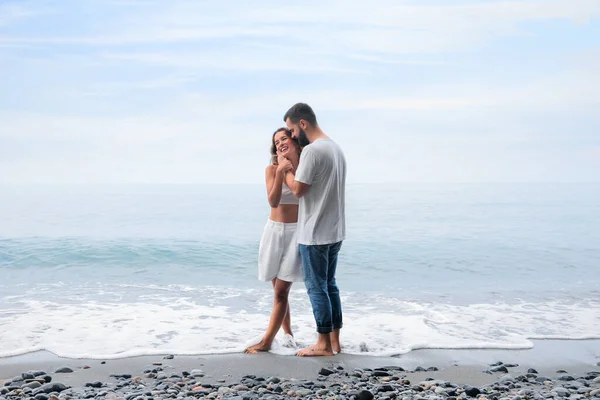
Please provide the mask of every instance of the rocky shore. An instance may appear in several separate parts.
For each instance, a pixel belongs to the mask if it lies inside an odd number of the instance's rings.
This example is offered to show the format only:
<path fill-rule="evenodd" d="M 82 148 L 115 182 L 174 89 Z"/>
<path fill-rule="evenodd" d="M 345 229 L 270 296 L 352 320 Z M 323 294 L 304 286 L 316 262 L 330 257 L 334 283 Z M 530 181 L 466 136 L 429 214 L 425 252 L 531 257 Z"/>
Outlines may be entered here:
<path fill-rule="evenodd" d="M 348 369 L 341 365 L 315 370 L 313 381 L 282 376 L 247 375 L 234 382 L 223 379 L 216 381 L 207 379 L 202 369 L 178 370 L 160 362 L 155 362 L 140 375 L 124 374 L 111 374 L 105 381 L 95 380 L 75 388 L 61 382 L 61 378 L 77 372 L 69 367 L 60 367 L 51 371 L 26 371 L 11 379 L 0 381 L 0 400 L 19 400 L 24 399 L 45 400 L 94 399 L 118 400 L 199 399 L 227 399 L 250 400 L 258 399 L 273 400 L 291 398 L 318 399 L 347 399 L 368 400 L 372 399 L 427 400 L 542 400 L 546 399 L 563 400 L 573 400 L 600 399 L 600 368 L 581 374 L 571 374 L 563 370 L 557 370 L 553 377 L 540 375 L 534 368 L 528 368 L 527 373 L 519 374 L 510 372 L 519 365 L 498 362 L 479 372 L 492 376 L 491 383 L 479 386 L 471 386 L 432 377 L 418 378 L 439 370 L 435 367 L 424 368 L 420 367 L 410 371 L 398 366 Z M 169 355 L 166 360 L 173 359 Z"/>

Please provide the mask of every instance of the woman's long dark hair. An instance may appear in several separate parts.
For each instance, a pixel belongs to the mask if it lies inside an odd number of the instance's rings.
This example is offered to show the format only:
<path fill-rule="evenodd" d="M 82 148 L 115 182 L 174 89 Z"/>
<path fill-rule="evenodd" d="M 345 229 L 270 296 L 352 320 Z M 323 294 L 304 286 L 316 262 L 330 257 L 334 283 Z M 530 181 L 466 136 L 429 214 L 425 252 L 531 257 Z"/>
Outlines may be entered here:
<path fill-rule="evenodd" d="M 278 133 L 283 131 L 288 137 L 290 139 L 296 144 L 299 154 L 301 153 L 302 149 L 303 148 L 299 145 L 298 140 L 293 138 L 290 130 L 285 128 L 279 128 L 274 132 L 272 136 L 271 153 L 271 157 L 273 165 L 277 165 L 277 147 L 275 144 L 275 135 Z"/>

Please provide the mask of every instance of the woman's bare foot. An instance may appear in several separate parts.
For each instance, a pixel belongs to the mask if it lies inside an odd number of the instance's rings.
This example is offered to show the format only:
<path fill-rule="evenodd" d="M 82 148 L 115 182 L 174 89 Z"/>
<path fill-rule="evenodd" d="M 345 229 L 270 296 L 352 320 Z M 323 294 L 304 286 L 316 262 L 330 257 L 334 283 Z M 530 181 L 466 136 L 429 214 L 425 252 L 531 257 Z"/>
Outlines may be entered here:
<path fill-rule="evenodd" d="M 248 347 L 244 352 L 244 353 L 249 354 L 256 354 L 260 352 L 266 352 L 270 350 L 271 346 L 270 344 L 267 344 L 262 341 L 257 344 L 253 346 Z"/>
<path fill-rule="evenodd" d="M 297 348 L 297 343 L 296 343 L 294 338 L 293 335 L 289 334 L 285 334 L 282 340 L 281 345 L 282 347 L 289 348 Z"/>
<path fill-rule="evenodd" d="M 322 345 L 316 344 L 306 348 L 298 352 L 296 355 L 300 357 L 311 357 L 330 356 L 334 356 L 333 350 Z"/>

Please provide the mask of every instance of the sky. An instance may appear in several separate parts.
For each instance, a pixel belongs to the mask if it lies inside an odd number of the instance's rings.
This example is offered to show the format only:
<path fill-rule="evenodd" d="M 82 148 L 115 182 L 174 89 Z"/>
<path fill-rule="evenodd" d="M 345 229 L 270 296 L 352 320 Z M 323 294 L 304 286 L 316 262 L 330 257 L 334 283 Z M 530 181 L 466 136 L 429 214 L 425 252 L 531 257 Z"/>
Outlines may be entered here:
<path fill-rule="evenodd" d="M 283 113 L 296 102 L 310 103 L 324 132 L 341 145 L 348 160 L 348 183 L 539 182 L 600 182 L 600 0 L 530 1 L 387 0 L 221 1 L 114 0 L 0 1 L 0 183 L 263 183 L 272 133 L 283 124 Z"/>

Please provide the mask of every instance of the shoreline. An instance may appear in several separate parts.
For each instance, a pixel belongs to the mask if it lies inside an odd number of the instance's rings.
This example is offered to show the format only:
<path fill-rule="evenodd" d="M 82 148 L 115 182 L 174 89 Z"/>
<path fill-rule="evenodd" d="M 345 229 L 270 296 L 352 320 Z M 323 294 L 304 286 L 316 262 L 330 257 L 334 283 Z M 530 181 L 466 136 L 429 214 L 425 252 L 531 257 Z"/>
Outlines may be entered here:
<path fill-rule="evenodd" d="M 225 385 L 238 382 L 246 375 L 252 375 L 304 380 L 318 379 L 320 368 L 335 369 L 341 366 L 347 372 L 355 369 L 402 368 L 408 380 L 440 379 L 468 385 L 483 385 L 491 383 L 502 374 L 485 372 L 492 364 L 500 362 L 515 366 L 508 369 L 512 376 L 526 373 L 531 367 L 547 377 L 557 377 L 560 369 L 572 374 L 583 374 L 600 370 L 600 340 L 534 340 L 534 348 L 523 350 L 473 349 L 465 350 L 441 349 L 419 349 L 396 357 L 384 357 L 340 354 L 332 357 L 314 358 L 304 358 L 266 353 L 255 355 L 235 354 L 186 356 L 156 355 L 103 360 L 62 358 L 50 352 L 42 351 L 0 359 L 0 384 L 30 370 L 41 370 L 53 376 L 56 381 L 75 388 L 82 388 L 87 383 L 98 381 L 105 382 L 114 381 L 110 374 L 126 374 L 135 377 L 144 377 L 146 371 L 161 367 L 166 374 L 201 369 L 205 372 L 202 378 L 203 383 Z M 72 369 L 72 373 L 54 373 L 63 366 Z M 438 370 L 421 371 L 434 368 Z"/>

